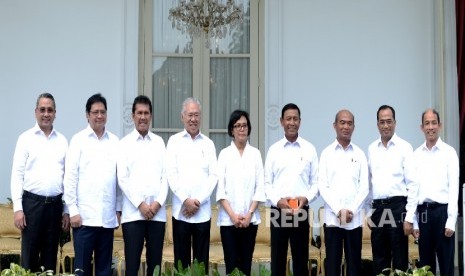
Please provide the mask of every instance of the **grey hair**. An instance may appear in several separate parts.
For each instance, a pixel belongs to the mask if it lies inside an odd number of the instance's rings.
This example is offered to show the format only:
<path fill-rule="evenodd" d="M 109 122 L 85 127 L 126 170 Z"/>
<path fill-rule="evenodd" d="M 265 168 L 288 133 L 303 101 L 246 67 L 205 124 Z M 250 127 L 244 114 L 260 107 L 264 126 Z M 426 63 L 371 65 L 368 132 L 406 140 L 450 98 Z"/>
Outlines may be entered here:
<path fill-rule="evenodd" d="M 193 103 L 199 106 L 199 110 L 201 111 L 201 104 L 199 100 L 197 98 L 193 97 L 188 97 L 183 101 L 182 106 L 181 114 L 184 114 L 186 109 L 186 106 L 191 103 Z"/>
<path fill-rule="evenodd" d="M 50 99 L 53 103 L 54 108 L 56 108 L 55 104 L 55 100 L 52 94 L 51 94 L 47 92 L 43 92 L 45 93 L 40 94 L 37 99 L 36 104 L 36 109 L 39 105 L 39 103 L 40 99 L 45 98 Z"/>

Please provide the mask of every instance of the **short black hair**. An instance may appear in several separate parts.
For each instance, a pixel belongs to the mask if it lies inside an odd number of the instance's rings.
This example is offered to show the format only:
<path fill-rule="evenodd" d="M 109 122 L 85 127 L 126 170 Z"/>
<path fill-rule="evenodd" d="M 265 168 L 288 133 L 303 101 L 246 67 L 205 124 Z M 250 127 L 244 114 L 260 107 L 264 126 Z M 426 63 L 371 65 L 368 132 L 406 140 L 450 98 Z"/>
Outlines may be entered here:
<path fill-rule="evenodd" d="M 233 133 L 234 125 L 243 115 L 246 119 L 248 128 L 248 134 L 246 135 L 250 136 L 251 130 L 252 128 L 248 112 L 247 112 L 243 110 L 236 110 L 231 113 L 228 125 L 228 135 L 233 138 Z"/>
<path fill-rule="evenodd" d="M 391 110 L 393 115 L 393 119 L 395 120 L 395 112 L 394 108 L 388 105 L 381 105 L 378 110 L 377 113 L 377 122 L 379 119 L 379 115 L 380 111 L 387 109 L 390 109 Z"/>
<path fill-rule="evenodd" d="M 284 118 L 284 115 L 285 111 L 292 109 L 294 109 L 298 111 L 299 119 L 301 115 L 299 107 L 295 104 L 293 103 L 289 103 L 285 105 L 282 109 L 281 118 Z"/>
<path fill-rule="evenodd" d="M 90 113 L 91 106 L 95 103 L 99 103 L 100 101 L 104 106 L 106 111 L 107 109 L 107 103 L 105 98 L 99 93 L 93 95 L 87 100 L 86 107 L 86 112 L 89 113 Z"/>
<path fill-rule="evenodd" d="M 134 115 L 136 108 L 136 104 L 142 104 L 149 105 L 150 113 L 153 113 L 151 100 L 146 96 L 144 95 L 140 95 L 136 97 L 135 98 L 132 107 L 132 112 Z"/>

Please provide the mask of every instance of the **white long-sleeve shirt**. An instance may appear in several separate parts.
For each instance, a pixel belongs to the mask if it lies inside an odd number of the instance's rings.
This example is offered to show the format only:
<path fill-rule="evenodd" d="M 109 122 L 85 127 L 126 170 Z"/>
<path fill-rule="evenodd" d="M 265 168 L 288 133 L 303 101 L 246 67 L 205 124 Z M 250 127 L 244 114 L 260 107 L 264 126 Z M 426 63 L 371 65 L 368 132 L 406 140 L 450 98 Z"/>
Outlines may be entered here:
<path fill-rule="evenodd" d="M 370 199 L 383 199 L 395 196 L 402 196 L 407 197 L 407 203 L 406 207 L 407 213 L 405 219 L 407 221 L 413 223 L 414 218 L 418 201 L 418 183 L 415 179 L 411 163 L 413 155 L 413 148 L 409 143 L 394 134 L 385 148 L 380 138 L 369 145 L 368 151 L 369 180 L 371 193 L 369 194 Z"/>
<path fill-rule="evenodd" d="M 166 149 L 162 138 L 154 133 L 150 132 L 143 138 L 136 129 L 120 140 L 120 152 L 117 165 L 118 184 L 121 189 L 123 194 L 121 223 L 129 222 L 139 220 L 146 220 L 137 207 L 144 201 L 149 205 L 154 201 L 156 201 L 162 206 L 152 220 L 166 222 L 166 215 L 165 202 L 168 192 L 168 186 L 165 171 L 165 157 Z"/>
<path fill-rule="evenodd" d="M 197 223 L 209 221 L 211 217 L 211 206 L 210 197 L 217 183 L 217 165 L 216 150 L 212 140 L 200 133 L 193 140 L 187 131 L 185 130 L 171 136 L 167 143 L 166 170 L 169 186 L 173 192 L 172 207 L 172 214 L 175 219 L 191 223 Z M 190 218 L 186 218 L 182 213 L 182 206 L 184 201 L 189 198 L 196 199 L 202 204 L 196 214 Z"/>
<path fill-rule="evenodd" d="M 117 136 L 105 130 L 103 135 L 100 140 L 89 125 L 85 129 L 74 135 L 70 142 L 65 164 L 66 167 L 64 181 L 64 199 L 69 209 L 69 213 L 71 217 L 80 214 L 83 226 L 95 226 L 109 228 L 113 228 L 118 226 L 116 211 L 121 211 L 121 197 L 119 188 L 117 186 L 117 178 L 116 171 L 119 140 Z M 119 196 L 117 200 L 117 189 L 119 192 Z"/>
<path fill-rule="evenodd" d="M 53 129 L 48 138 L 36 123 L 34 127 L 22 133 L 18 138 L 13 159 L 11 178 L 11 193 L 14 209 L 14 211 L 23 210 L 22 205 L 22 197 L 23 191 L 28 191 L 32 193 L 44 196 L 56 196 L 63 193 L 63 181 L 66 151 L 68 147 L 68 142 L 64 135 Z"/>
<path fill-rule="evenodd" d="M 318 157 L 315 148 L 312 144 L 299 136 L 296 141 L 291 143 L 285 138 L 282 139 L 275 143 L 269 148 L 266 159 L 264 168 L 265 172 L 265 190 L 268 203 L 277 207 L 278 201 L 282 198 L 290 197 L 305 196 L 309 203 L 318 196 L 317 178 L 318 170 Z"/>
<path fill-rule="evenodd" d="M 363 224 L 363 215 L 361 211 L 369 190 L 368 177 L 368 167 L 366 158 L 364 153 L 359 147 L 352 143 L 344 150 L 342 146 L 336 140 L 323 150 L 320 159 L 318 185 L 320 193 L 325 203 L 325 223 L 329 226 L 335 226 L 349 230 L 359 227 Z M 337 217 L 338 212 L 342 209 L 347 209 L 355 213 L 350 223 L 341 223 Z"/>
<path fill-rule="evenodd" d="M 224 199 L 228 201 L 233 211 L 237 214 L 241 214 L 245 215 L 249 212 L 252 201 L 263 202 L 266 200 L 264 189 L 264 172 L 262 158 L 259 150 L 247 143 L 241 155 L 233 141 L 231 145 L 223 149 L 220 153 L 218 159 L 218 184 L 216 196 L 217 201 Z M 227 212 L 220 205 L 217 224 L 219 226 L 231 226 L 233 224 Z M 255 225 L 261 223 L 259 211 L 257 207 L 250 221 Z"/>
<path fill-rule="evenodd" d="M 458 214 L 459 175 L 459 163 L 458 156 L 454 148 L 444 142 L 439 138 L 435 145 L 430 151 L 424 143 L 414 151 L 414 160 L 418 175 L 419 183 L 418 204 L 422 204 L 426 202 L 434 202 L 448 204 L 447 212 L 448 216 L 445 227 L 450 229 L 455 230 L 456 222 Z"/>

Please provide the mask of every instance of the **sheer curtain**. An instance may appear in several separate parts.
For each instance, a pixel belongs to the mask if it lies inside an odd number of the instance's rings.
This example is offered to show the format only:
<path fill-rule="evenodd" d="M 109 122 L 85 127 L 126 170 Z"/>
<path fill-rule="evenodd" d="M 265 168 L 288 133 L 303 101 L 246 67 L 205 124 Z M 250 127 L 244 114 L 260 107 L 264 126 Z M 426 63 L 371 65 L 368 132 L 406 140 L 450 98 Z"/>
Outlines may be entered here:
<path fill-rule="evenodd" d="M 227 134 L 227 126 L 231 112 L 237 109 L 250 110 L 250 0 L 236 0 L 236 4 L 242 4 L 244 11 L 244 16 L 243 23 L 238 27 L 232 30 L 228 36 L 222 40 L 218 40 L 210 46 L 210 52 L 211 56 L 210 61 L 210 129 L 223 129 L 226 131 L 220 132 L 211 131 L 210 137 L 215 143 L 218 152 L 223 148 L 229 145 L 231 139 Z"/>
<path fill-rule="evenodd" d="M 172 1 L 162 0 L 153 0 L 153 22 L 152 95 L 154 109 L 153 126 L 166 142 L 170 135 L 183 128 L 180 118 L 181 103 L 187 97 L 195 95 L 193 74 L 195 70 L 203 70 L 202 62 L 209 63 L 209 72 L 201 72 L 201 76 L 209 76 L 209 82 L 208 87 L 201 87 L 201 91 L 209 91 L 208 95 L 210 105 L 207 107 L 203 106 L 203 117 L 208 116 L 210 123 L 208 127 L 210 137 L 215 143 L 218 152 L 230 143 L 230 139 L 227 133 L 227 125 L 231 112 L 236 109 L 250 110 L 250 0 L 235 0 L 235 4 L 242 4 L 244 11 L 244 18 L 242 24 L 233 30 L 224 38 L 220 40 L 211 39 L 210 49 L 205 48 L 205 42 L 194 44 L 191 37 L 172 27 L 172 22 L 168 20 L 169 9 L 178 4 L 177 0 Z M 204 53 L 197 57 L 193 53 Z M 196 50 L 192 47 L 203 47 Z M 200 98 L 203 103 L 205 99 Z"/>
<path fill-rule="evenodd" d="M 181 104 L 184 99 L 193 95 L 193 43 L 190 37 L 172 28 L 172 22 L 168 20 L 169 10 L 175 3 L 174 1 L 158 0 L 154 0 L 153 8 L 152 75 L 152 95 L 154 111 L 153 112 L 153 125 L 159 135 L 167 142 L 169 136 L 183 128 L 180 118 Z"/>

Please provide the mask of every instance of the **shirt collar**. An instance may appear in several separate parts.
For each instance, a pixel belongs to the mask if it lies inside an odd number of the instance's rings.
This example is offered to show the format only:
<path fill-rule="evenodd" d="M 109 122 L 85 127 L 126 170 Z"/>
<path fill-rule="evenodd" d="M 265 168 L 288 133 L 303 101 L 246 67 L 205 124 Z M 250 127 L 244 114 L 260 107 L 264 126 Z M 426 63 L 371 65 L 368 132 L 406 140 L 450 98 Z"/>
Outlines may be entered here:
<path fill-rule="evenodd" d="M 293 145 L 291 146 L 296 146 L 300 147 L 301 141 L 302 139 L 299 135 L 296 140 L 297 141 L 291 142 L 285 137 L 282 139 L 281 140 L 282 147 L 290 146 Z"/>
<path fill-rule="evenodd" d="M 441 150 L 443 149 L 445 144 L 440 137 L 439 137 L 436 143 L 432 148 L 431 151 L 439 150 Z M 430 151 L 427 147 L 426 145 L 426 141 L 422 144 L 421 148 L 425 151 Z"/>
<path fill-rule="evenodd" d="M 85 130 L 85 132 L 87 135 L 88 136 L 93 136 L 98 139 L 98 138 L 94 131 L 91 127 L 90 124 L 88 124 Z M 103 139 L 108 138 L 108 134 L 106 130 L 106 127 L 105 129 L 101 139 Z"/>
<path fill-rule="evenodd" d="M 387 147 L 388 147 L 392 145 L 397 145 L 400 138 L 396 135 L 396 134 L 395 132 L 389 141 L 388 140 Z M 382 137 L 378 138 L 378 147 L 384 147 L 383 143 L 382 142 L 381 138 Z"/>
<path fill-rule="evenodd" d="M 37 122 L 36 122 L 34 127 L 33 128 L 34 133 L 36 134 L 40 134 L 45 136 L 45 134 L 39 126 Z M 50 133 L 49 137 L 56 135 L 56 132 L 54 128 L 52 127 L 51 133 Z"/>
<path fill-rule="evenodd" d="M 335 141 L 331 144 L 333 145 L 331 145 L 333 149 L 338 150 L 342 150 L 344 151 L 348 150 L 352 150 L 353 148 L 351 141 L 346 149 L 345 149 L 341 146 L 337 140 L 336 138 Z"/>
<path fill-rule="evenodd" d="M 150 130 L 144 138 L 135 128 L 134 128 L 132 132 L 129 134 L 132 140 L 135 141 L 142 140 L 146 140 L 151 141 L 152 139 L 151 135 L 152 135 L 151 131 Z"/>
<path fill-rule="evenodd" d="M 191 140 L 191 135 L 188 133 L 186 129 L 184 129 L 182 133 L 182 137 L 190 138 Z M 204 136 L 199 130 L 199 133 L 195 136 L 193 140 L 202 139 L 204 138 Z"/>

